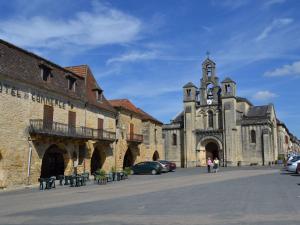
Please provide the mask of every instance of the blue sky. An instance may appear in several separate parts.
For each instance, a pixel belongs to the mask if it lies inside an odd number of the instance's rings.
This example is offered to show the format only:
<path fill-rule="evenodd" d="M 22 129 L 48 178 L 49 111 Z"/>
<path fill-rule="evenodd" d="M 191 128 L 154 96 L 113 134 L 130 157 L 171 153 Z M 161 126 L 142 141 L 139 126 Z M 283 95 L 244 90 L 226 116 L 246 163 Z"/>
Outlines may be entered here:
<path fill-rule="evenodd" d="M 274 103 L 278 118 L 286 123 L 292 133 L 300 137 L 300 94 L 299 90 L 300 72 L 300 1 L 294 0 L 210 0 L 154 0 L 150 1 L 130 0 L 99 1 L 75 0 L 55 1 L 51 0 L 12 0 L 0 2 L 0 38 L 32 51 L 63 66 L 85 64 L 89 65 L 108 98 L 129 98 L 135 104 L 164 122 L 169 122 L 182 108 L 182 86 L 190 80 L 199 86 L 201 75 L 201 64 L 209 50 L 211 58 L 217 63 L 217 73 L 220 80 L 229 76 L 237 82 L 238 95 L 247 98 L 255 104 L 260 105 Z"/>

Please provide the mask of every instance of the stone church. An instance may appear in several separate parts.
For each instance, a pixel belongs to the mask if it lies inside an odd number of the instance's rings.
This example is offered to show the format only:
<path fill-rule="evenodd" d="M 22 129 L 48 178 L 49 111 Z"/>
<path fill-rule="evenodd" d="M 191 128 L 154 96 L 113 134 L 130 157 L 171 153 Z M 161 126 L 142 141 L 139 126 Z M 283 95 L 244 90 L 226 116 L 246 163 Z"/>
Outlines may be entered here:
<path fill-rule="evenodd" d="M 213 158 L 218 157 L 222 166 L 253 165 L 267 165 L 275 163 L 279 154 L 285 155 L 288 150 L 284 149 L 284 145 L 278 143 L 285 143 L 290 140 L 290 135 L 288 131 L 283 135 L 278 135 L 278 128 L 282 129 L 276 117 L 274 106 L 272 104 L 259 106 L 254 106 L 249 100 L 236 95 L 237 86 L 235 81 L 227 77 L 220 83 L 216 73 L 216 64 L 211 59 L 207 58 L 202 64 L 202 77 L 200 81 L 200 88 L 190 82 L 183 86 L 183 103 L 184 107 L 183 111 L 172 120 L 170 124 L 163 125 L 163 135 L 165 143 L 165 149 L 166 159 L 176 162 L 178 166 L 184 167 L 205 166 L 207 157 Z"/>

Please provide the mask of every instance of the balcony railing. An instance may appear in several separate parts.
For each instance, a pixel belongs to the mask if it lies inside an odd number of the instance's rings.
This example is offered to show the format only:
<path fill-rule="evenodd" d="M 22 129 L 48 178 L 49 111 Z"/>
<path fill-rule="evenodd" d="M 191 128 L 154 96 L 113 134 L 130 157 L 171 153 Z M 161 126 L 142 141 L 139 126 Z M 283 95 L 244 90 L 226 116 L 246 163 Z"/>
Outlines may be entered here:
<path fill-rule="evenodd" d="M 127 141 L 131 142 L 135 142 L 139 143 L 143 142 L 143 135 L 131 133 L 130 133 L 128 134 L 127 135 Z"/>
<path fill-rule="evenodd" d="M 37 134 L 51 136 L 82 139 L 93 140 L 103 140 L 114 141 L 116 138 L 116 134 L 117 133 L 104 130 L 84 127 L 73 127 L 66 124 L 55 122 L 45 122 L 44 120 L 40 119 L 32 119 L 31 121 L 30 119 L 29 132 L 32 134 Z"/>

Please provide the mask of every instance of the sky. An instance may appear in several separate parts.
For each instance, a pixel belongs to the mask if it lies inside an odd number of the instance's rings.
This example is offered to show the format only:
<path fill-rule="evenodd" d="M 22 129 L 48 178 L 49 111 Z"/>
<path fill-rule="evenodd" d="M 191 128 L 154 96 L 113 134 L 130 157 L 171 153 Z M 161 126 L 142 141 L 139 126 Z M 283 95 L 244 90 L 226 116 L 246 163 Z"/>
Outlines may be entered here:
<path fill-rule="evenodd" d="M 159 0 L 144 1 L 137 0 L 94 0 L 12 0 L 8 1 L 0 1 L 0 38 L 33 52 L 62 66 L 88 64 L 108 99 L 128 98 L 136 105 L 166 124 L 183 109 L 182 87 L 190 81 L 199 86 L 201 77 L 201 65 L 208 51 L 211 57 L 216 63 L 219 80 L 230 77 L 237 82 L 237 96 L 246 97 L 255 105 L 274 104 L 277 117 L 284 122 L 292 133 L 300 138 L 300 94 L 299 90 L 300 74 L 300 1 L 296 0 Z"/>

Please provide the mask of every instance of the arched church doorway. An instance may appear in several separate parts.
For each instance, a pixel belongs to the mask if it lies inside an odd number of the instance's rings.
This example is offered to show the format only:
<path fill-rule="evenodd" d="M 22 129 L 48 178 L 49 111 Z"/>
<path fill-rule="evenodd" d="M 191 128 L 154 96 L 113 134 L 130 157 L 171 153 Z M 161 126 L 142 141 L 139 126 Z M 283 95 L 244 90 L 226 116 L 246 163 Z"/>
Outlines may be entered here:
<path fill-rule="evenodd" d="M 219 149 L 217 144 L 213 142 L 210 142 L 205 145 L 206 155 L 206 159 L 210 158 L 211 159 L 215 159 L 217 157 L 219 160 Z"/>
<path fill-rule="evenodd" d="M 159 153 L 156 151 L 155 151 L 152 158 L 153 160 L 154 161 L 160 160 L 159 159 Z"/>
<path fill-rule="evenodd" d="M 131 149 L 128 149 L 125 154 L 123 162 L 123 170 L 125 167 L 129 167 L 133 166 L 134 162 L 134 159 Z"/>
<path fill-rule="evenodd" d="M 98 148 L 96 148 L 93 153 L 91 160 L 91 174 L 95 173 L 97 170 L 101 169 L 104 163 L 106 158 L 105 153 L 104 151 Z"/>
<path fill-rule="evenodd" d="M 41 177 L 44 178 L 48 178 L 52 176 L 64 175 L 65 166 L 64 163 L 63 151 L 60 149 L 55 145 L 54 145 L 49 148 L 46 151 L 43 157 L 41 171 Z"/>

